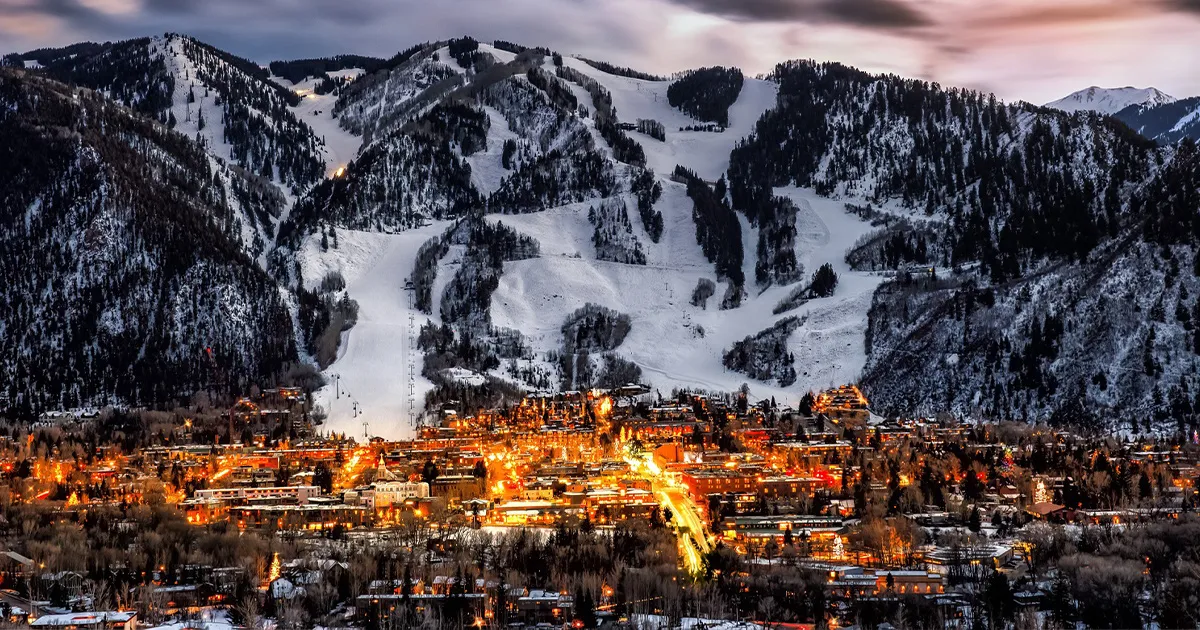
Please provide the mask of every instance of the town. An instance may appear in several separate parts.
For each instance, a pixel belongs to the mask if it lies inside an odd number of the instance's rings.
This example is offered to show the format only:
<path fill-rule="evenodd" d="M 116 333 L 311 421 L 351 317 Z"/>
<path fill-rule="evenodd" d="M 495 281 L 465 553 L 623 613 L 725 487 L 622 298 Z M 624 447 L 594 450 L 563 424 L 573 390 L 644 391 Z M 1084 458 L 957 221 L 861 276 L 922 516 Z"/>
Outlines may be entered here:
<path fill-rule="evenodd" d="M 309 396 L 297 388 L 258 391 L 228 407 L 141 413 L 120 410 L 46 415 L 32 427 L 0 429 L 0 531 L 0 613 L 8 625 L 63 628 L 358 627 L 362 628 L 707 627 L 1062 627 L 1196 626 L 1200 522 L 1193 517 L 1200 450 L 1194 437 L 1102 435 L 1067 426 L 972 423 L 949 418 L 885 419 L 874 415 L 859 388 L 849 385 L 788 401 L 754 400 L 746 392 L 660 394 L 637 384 L 614 389 L 530 394 L 514 404 L 486 410 L 445 402 L 410 442 L 324 433 Z"/>

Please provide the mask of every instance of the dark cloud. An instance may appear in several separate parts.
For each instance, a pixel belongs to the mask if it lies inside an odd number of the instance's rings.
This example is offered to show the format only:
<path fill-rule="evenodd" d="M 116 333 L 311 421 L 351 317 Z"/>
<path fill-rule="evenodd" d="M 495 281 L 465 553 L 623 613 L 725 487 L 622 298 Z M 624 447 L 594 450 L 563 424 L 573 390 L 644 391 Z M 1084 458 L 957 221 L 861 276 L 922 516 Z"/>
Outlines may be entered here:
<path fill-rule="evenodd" d="M 875 29 L 904 29 L 925 26 L 931 23 L 925 15 L 902 0 L 671 0 L 676 3 L 697 11 L 739 21 L 766 22 L 792 22 L 841 23 L 853 26 Z"/>
<path fill-rule="evenodd" d="M 1197 13 L 1200 14 L 1200 0 L 1167 0 L 1167 6 L 1172 9 L 1180 11 Z"/>
<path fill-rule="evenodd" d="M 449 3 L 405 0 L 136 0 L 134 12 L 120 12 L 123 0 L 111 0 L 112 12 L 104 11 L 107 0 L 30 0 L 13 5 L 7 0 L 0 0 L 0 53 L 67 44 L 83 40 L 108 41 L 171 32 L 184 33 L 231 52 L 257 61 L 354 53 L 386 57 L 415 43 L 466 35 L 488 40 L 500 38 L 602 57 L 616 62 L 631 63 L 647 50 L 653 28 L 628 19 L 628 13 L 606 11 L 591 2 L 564 2 L 556 0 L 455 0 Z M 53 29 L 37 33 L 13 28 L 14 21 L 25 19 L 28 26 L 48 19 L 53 20 Z"/>
<path fill-rule="evenodd" d="M 147 13 L 159 13 L 165 15 L 187 15 L 196 14 L 203 5 L 192 0 L 144 0 L 142 10 Z"/>
<path fill-rule="evenodd" d="M 848 24 L 870 28 L 887 29 L 900 29 L 927 26 L 932 23 L 925 15 L 907 4 L 893 0 L 830 0 L 820 6 L 830 16 Z"/>

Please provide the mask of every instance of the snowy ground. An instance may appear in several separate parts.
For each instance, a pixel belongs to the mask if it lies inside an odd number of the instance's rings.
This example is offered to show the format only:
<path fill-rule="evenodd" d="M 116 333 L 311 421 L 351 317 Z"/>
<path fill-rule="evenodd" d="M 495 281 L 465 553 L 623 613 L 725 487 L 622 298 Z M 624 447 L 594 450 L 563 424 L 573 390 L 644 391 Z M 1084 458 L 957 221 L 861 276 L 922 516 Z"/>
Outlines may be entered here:
<path fill-rule="evenodd" d="M 316 401 L 330 414 L 322 430 L 341 432 L 354 436 L 363 436 L 363 421 L 368 422 L 369 435 L 395 439 L 411 437 L 413 431 L 408 414 L 408 343 L 410 314 L 416 331 L 429 319 L 424 314 L 409 308 L 409 292 L 405 290 L 405 282 L 411 273 L 418 248 L 428 239 L 443 232 L 449 223 L 441 222 L 423 228 L 394 235 L 344 230 L 338 230 L 338 248 L 321 253 L 318 236 L 310 236 L 299 253 L 305 283 L 310 286 L 319 282 L 327 271 L 338 270 L 346 278 L 348 294 L 359 303 L 359 319 L 355 327 L 343 335 L 337 361 L 324 373 L 330 383 L 316 393 Z M 412 357 L 417 374 L 414 395 L 418 411 L 432 384 L 419 376 L 422 361 L 414 347 Z M 341 394 L 335 395 L 335 374 L 340 375 L 336 382 Z M 356 416 L 353 409 L 356 402 L 360 413 Z"/>
<path fill-rule="evenodd" d="M 227 611 L 210 607 L 202 607 L 191 611 L 197 616 L 185 621 L 173 621 L 151 628 L 147 630 L 233 630 L 239 627 L 231 621 Z"/>
<path fill-rule="evenodd" d="M 678 628 L 682 630 L 760 630 L 762 626 L 749 622 L 745 622 L 726 620 L 685 617 L 681 619 Z M 666 630 L 673 627 L 666 617 L 660 615 L 636 614 L 630 616 L 630 621 L 633 627 L 642 630 Z"/>

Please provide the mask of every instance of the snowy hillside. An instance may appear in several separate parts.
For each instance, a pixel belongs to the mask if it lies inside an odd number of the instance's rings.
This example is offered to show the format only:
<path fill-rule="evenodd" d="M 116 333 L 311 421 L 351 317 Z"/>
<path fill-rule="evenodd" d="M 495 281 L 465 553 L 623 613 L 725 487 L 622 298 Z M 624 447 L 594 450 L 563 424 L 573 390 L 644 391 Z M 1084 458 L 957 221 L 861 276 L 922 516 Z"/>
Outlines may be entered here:
<path fill-rule="evenodd" d="M 169 404 L 202 391 L 221 392 L 250 381 L 269 383 L 297 357 L 289 317 L 274 282 L 243 252 L 233 223 L 238 208 L 248 208 L 248 196 L 235 206 L 236 193 L 254 187 L 243 175 L 218 165 L 195 143 L 100 96 L 13 70 L 0 70 L 0 177 L 5 200 L 0 219 L 0 366 L 6 376 L 0 389 L 0 410 L 21 418 L 40 410 L 111 404 Z"/>
<path fill-rule="evenodd" d="M 812 300 L 787 315 L 773 315 L 773 309 L 792 290 L 789 286 L 775 286 L 748 299 L 740 309 L 720 310 L 712 302 L 705 308 L 689 304 L 692 292 L 700 278 L 716 278 L 695 241 L 690 202 L 673 182 L 660 205 L 666 224 L 662 243 L 647 245 L 648 262 L 646 266 L 616 264 L 595 260 L 585 208 L 569 207 L 515 217 L 490 217 L 536 238 L 545 245 L 542 258 L 508 264 L 492 302 L 492 317 L 498 326 L 522 330 L 531 346 L 541 354 L 557 349 L 562 341 L 559 329 L 566 317 L 583 303 L 595 303 L 629 315 L 634 326 L 617 353 L 642 368 L 645 381 L 667 394 L 674 388 L 700 388 L 728 392 L 749 381 L 753 395 L 792 401 L 808 390 L 855 380 L 866 362 L 862 340 L 872 293 L 882 279 L 867 273 L 851 272 L 844 263 L 844 252 L 871 227 L 843 211 L 842 205 L 800 190 L 784 191 L 800 205 L 804 236 L 796 251 L 811 269 L 828 261 L 837 267 L 843 283 L 834 297 Z M 784 389 L 774 384 L 760 383 L 722 367 L 722 355 L 735 341 L 766 328 L 788 315 L 799 315 L 807 320 L 792 334 L 789 344 L 799 376 L 795 385 Z"/>
<path fill-rule="evenodd" d="M 640 119 L 658 120 L 666 127 L 667 142 L 660 143 L 641 133 L 632 132 L 647 152 L 647 165 L 657 173 L 668 175 L 681 163 L 709 181 L 716 181 L 728 168 L 730 152 L 737 143 L 751 132 L 762 114 L 774 105 L 778 87 L 775 83 L 747 78 L 741 95 L 729 112 L 730 125 L 725 132 L 678 131 L 703 123 L 668 105 L 667 96 L 669 81 L 648 81 L 607 74 L 580 60 L 566 57 L 564 64 L 598 80 L 612 93 L 613 104 L 622 121 L 635 122 Z"/>
<path fill-rule="evenodd" d="M 1168 103 L 1152 105 L 1134 105 L 1120 111 L 1114 116 L 1145 137 L 1163 144 L 1172 144 L 1184 139 L 1200 140 L 1200 97 L 1192 97 Z"/>
<path fill-rule="evenodd" d="M 292 198 L 353 157 L 357 149 L 353 140 L 334 123 L 326 110 L 332 98 L 306 98 L 270 80 L 267 72 L 255 64 L 183 35 L 169 35 L 98 45 L 84 54 L 55 57 L 40 71 L 52 78 L 96 89 L 115 100 L 150 117 L 198 142 L 210 154 L 213 169 L 235 164 L 246 177 L 237 182 L 221 177 L 229 196 L 236 199 L 228 231 L 254 259 L 262 261 L 275 240 L 276 225 Z M 264 205 L 263 199 L 280 209 L 266 214 L 254 206 Z M 321 134 L 316 133 L 310 123 L 322 126 Z M 236 182 L 243 189 L 235 191 L 230 187 Z"/>
<path fill-rule="evenodd" d="M 295 84 L 285 79 L 273 77 L 276 82 L 291 90 L 301 98 L 300 103 L 292 108 L 298 119 L 310 127 L 321 142 L 319 149 L 324 161 L 326 177 L 332 176 L 340 169 L 345 167 L 356 157 L 363 142 L 361 137 L 353 132 L 343 128 L 335 112 L 338 95 L 332 92 L 321 94 L 317 91 L 320 79 L 313 77 Z M 351 83 L 365 73 L 362 69 L 346 69 L 327 73 L 335 80 Z"/>
<path fill-rule="evenodd" d="M 1145 106 L 1153 106 L 1175 102 L 1175 98 L 1154 88 L 1136 88 L 1132 87 L 1114 88 L 1100 88 L 1094 86 L 1071 94 L 1063 98 L 1046 104 L 1047 107 L 1070 113 L 1082 111 L 1089 111 L 1102 114 L 1112 115 L 1134 105 Z"/>
<path fill-rule="evenodd" d="M 336 271 L 346 279 L 346 290 L 359 304 L 358 322 L 344 337 L 336 361 L 326 372 L 329 383 L 316 393 L 316 402 L 324 407 L 329 415 L 325 429 L 361 436 L 364 421 L 369 423 L 371 435 L 398 437 L 411 434 L 413 427 L 409 420 L 409 359 L 415 366 L 415 388 L 413 392 L 417 414 L 423 409 L 424 397 L 433 385 L 420 374 L 423 356 L 418 349 L 409 347 L 409 324 L 412 317 L 414 331 L 419 330 L 430 317 L 414 308 L 409 308 L 410 291 L 406 291 L 403 279 L 411 276 L 417 248 L 426 240 L 442 232 L 450 223 L 442 222 L 397 234 L 340 230 L 337 248 L 322 252 L 318 236 L 311 236 L 305 243 L 298 256 L 304 278 L 312 284 Z"/>

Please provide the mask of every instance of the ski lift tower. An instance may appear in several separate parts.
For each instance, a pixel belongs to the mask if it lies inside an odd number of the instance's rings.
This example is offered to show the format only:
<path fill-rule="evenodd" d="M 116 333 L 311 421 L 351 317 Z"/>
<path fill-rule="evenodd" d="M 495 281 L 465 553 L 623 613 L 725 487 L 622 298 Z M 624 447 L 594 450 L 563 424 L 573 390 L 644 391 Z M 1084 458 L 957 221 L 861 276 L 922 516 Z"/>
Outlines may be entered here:
<path fill-rule="evenodd" d="M 407 279 L 405 284 L 405 288 L 408 298 L 408 307 L 409 311 L 408 318 L 407 342 L 404 348 L 407 372 L 407 405 L 410 427 L 417 428 L 417 421 L 415 410 L 415 366 L 416 354 L 414 349 L 417 337 L 415 311 L 415 286 L 411 279 Z"/>

